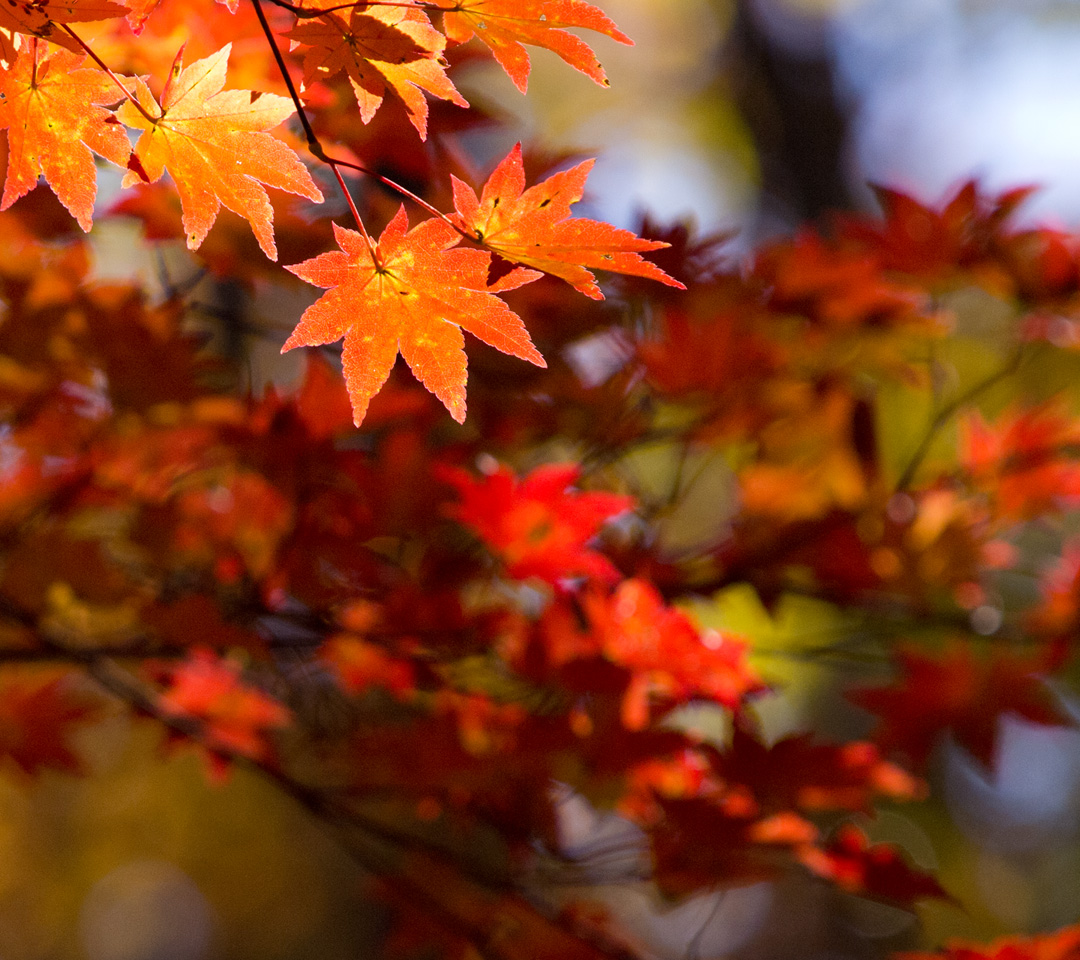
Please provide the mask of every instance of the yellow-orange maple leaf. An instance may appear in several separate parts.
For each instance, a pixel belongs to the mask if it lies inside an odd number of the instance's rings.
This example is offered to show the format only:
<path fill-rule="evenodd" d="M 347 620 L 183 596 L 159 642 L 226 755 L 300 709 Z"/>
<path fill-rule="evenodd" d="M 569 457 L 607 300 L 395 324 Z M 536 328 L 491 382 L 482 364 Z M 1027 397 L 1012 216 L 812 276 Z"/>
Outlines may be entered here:
<path fill-rule="evenodd" d="M 0 27 L 13 33 L 20 33 L 44 38 L 73 51 L 81 51 L 80 45 L 59 25 L 67 23 L 79 23 L 104 20 L 129 14 L 127 7 L 107 0 L 6 0 L 0 7 Z"/>
<path fill-rule="evenodd" d="M 189 249 L 195 249 L 204 241 L 222 205 L 248 220 L 263 251 L 271 260 L 278 258 L 272 228 L 273 210 L 263 184 L 319 201 L 323 196 L 304 165 L 290 148 L 265 132 L 289 117 L 296 109 L 289 98 L 243 90 L 223 90 L 231 44 L 183 69 L 183 49 L 178 53 L 158 104 L 142 79 L 137 80 L 138 103 L 154 120 L 149 120 L 128 101 L 116 113 L 123 124 L 145 131 L 136 144 L 123 185 L 157 181 L 167 168 L 176 185 L 182 204 L 182 221 Z"/>
<path fill-rule="evenodd" d="M 112 79 L 101 70 L 81 67 L 83 58 L 61 50 L 51 57 L 42 56 L 45 45 L 36 43 L 22 51 L 8 70 L 0 76 L 0 128 L 8 129 L 8 165 L 0 210 L 5 210 L 37 185 L 39 175 L 43 175 L 65 207 L 72 213 L 84 231 L 90 231 L 96 191 L 96 169 L 92 151 L 123 167 L 130 153 L 130 145 L 124 128 L 100 104 L 114 102 L 123 95 Z"/>
<path fill-rule="evenodd" d="M 685 287 L 658 267 L 642 258 L 638 253 L 668 247 L 667 243 L 642 239 L 630 232 L 599 221 L 571 217 L 570 206 L 582 198 L 585 182 L 594 162 L 590 159 L 526 190 L 521 148 L 518 143 L 492 173 L 479 199 L 470 186 L 452 176 L 455 205 L 462 229 L 507 260 L 528 265 L 563 279 L 592 299 L 604 299 L 589 268 L 650 278 L 681 289 Z"/>
<path fill-rule="evenodd" d="M 374 249 L 360 233 L 333 224 L 339 249 L 286 268 L 306 281 L 330 290 L 306 310 L 281 352 L 300 346 L 327 344 L 344 337 L 343 366 L 356 424 L 361 424 L 370 400 L 384 384 L 400 350 L 416 377 L 444 403 L 458 423 L 465 419 L 466 360 L 462 328 L 503 352 L 545 367 L 520 318 L 494 294 L 520 286 L 540 276 L 534 271 L 517 268 L 489 286 L 490 253 L 472 249 L 454 249 L 461 236 L 444 220 L 430 219 L 410 230 L 403 206 L 386 228 Z"/>
<path fill-rule="evenodd" d="M 428 108 L 422 90 L 463 107 L 469 105 L 446 75 L 444 65 L 439 58 L 445 46 L 445 37 L 433 28 L 422 10 L 400 7 L 354 8 L 348 24 L 335 13 L 325 13 L 316 20 L 302 23 L 289 33 L 289 38 L 309 46 L 304 63 L 304 84 L 309 85 L 316 80 L 325 80 L 344 71 L 355 93 L 363 121 L 369 122 L 383 101 L 388 87 L 404 102 L 410 120 L 422 139 L 426 139 Z"/>
<path fill-rule="evenodd" d="M 576 27 L 594 30 L 627 45 L 634 45 L 600 9 L 582 0 L 443 0 L 443 26 L 449 41 L 463 42 L 475 35 L 490 48 L 495 58 L 522 92 L 526 92 L 531 60 L 523 44 L 539 46 L 553 51 L 566 62 L 603 86 L 608 84 L 604 70 L 590 47 L 584 41 L 562 28 Z"/>

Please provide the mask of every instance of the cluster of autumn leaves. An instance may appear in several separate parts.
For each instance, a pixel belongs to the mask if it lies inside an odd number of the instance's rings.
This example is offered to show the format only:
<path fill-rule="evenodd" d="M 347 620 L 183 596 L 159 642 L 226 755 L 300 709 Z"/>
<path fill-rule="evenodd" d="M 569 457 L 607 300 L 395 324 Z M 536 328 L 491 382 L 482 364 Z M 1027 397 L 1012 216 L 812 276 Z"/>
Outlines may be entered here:
<path fill-rule="evenodd" d="M 590 47 L 564 27 L 592 29 L 625 43 L 630 42 L 599 9 L 581 0 L 467 0 L 451 3 L 334 4 L 329 0 L 286 5 L 296 24 L 277 37 L 258 3 L 260 25 L 280 64 L 290 95 L 224 88 L 232 43 L 185 67 L 182 45 L 156 97 L 143 76 L 118 75 L 69 24 L 110 20 L 113 40 L 136 45 L 160 0 L 127 8 L 107 0 L 67 0 L 63 3 L 14 3 L 0 18 L 0 128 L 8 129 L 9 163 L 0 209 L 6 209 L 44 178 L 85 231 L 91 229 L 96 181 L 94 153 L 126 169 L 122 187 L 157 183 L 167 170 L 180 198 L 183 230 L 190 250 L 201 246 L 223 207 L 247 219 L 265 256 L 278 259 L 268 187 L 321 203 L 324 195 L 292 147 L 267 133 L 301 109 L 309 147 L 335 173 L 358 230 L 333 226 L 339 250 L 288 267 L 299 276 L 330 291 L 307 311 L 283 349 L 345 340 L 344 367 L 357 426 L 400 352 L 420 379 L 461 422 L 465 415 L 466 362 L 462 328 L 503 352 L 543 365 L 521 321 L 498 295 L 550 272 L 592 297 L 602 296 L 589 268 L 640 275 L 679 285 L 639 255 L 661 245 L 597 221 L 570 218 L 570 206 L 581 198 L 591 161 L 526 190 L 520 150 L 515 149 L 493 173 L 480 198 L 455 176 L 453 215 L 421 203 L 434 217 L 409 230 L 404 204 L 377 243 L 369 236 L 340 170 L 375 173 L 362 165 L 329 157 L 310 124 L 298 91 L 309 99 L 339 74 L 347 77 L 364 123 L 370 122 L 389 94 L 403 106 L 421 141 L 428 135 L 426 94 L 468 108 L 446 73 L 445 47 L 478 36 L 524 93 L 530 68 L 525 43 L 548 48 L 600 84 L 607 80 Z M 299 87 L 288 72 L 279 44 L 303 49 L 303 80 Z M 491 281 L 492 255 L 519 266 Z M 140 132 L 133 148 L 124 127 Z M 434 29 L 428 13 L 439 15 L 442 31 Z"/>
<path fill-rule="evenodd" d="M 626 42 L 608 18 L 583 0 L 440 0 L 436 3 L 211 5 L 144 2 L 126 9 L 105 0 L 0 5 L 0 123 L 9 133 L 0 229 L 0 757 L 26 774 L 83 768 L 70 734 L 120 707 L 167 730 L 169 745 L 194 746 L 217 778 L 239 765 L 271 779 L 319 815 L 397 846 L 397 862 L 371 861 L 382 899 L 410 919 L 426 903 L 424 929 L 448 958 L 483 948 L 546 960 L 619 956 L 619 932 L 585 909 L 550 915 L 484 878 L 525 876 L 538 856 L 562 856 L 554 782 L 637 823 L 649 843 L 651 879 L 670 896 L 805 871 L 847 892 L 904 906 L 950 894 L 894 846 L 869 842 L 860 814 L 925 797 L 946 738 L 992 769 L 1005 713 L 1049 726 L 1073 723 L 1047 675 L 1067 676 L 1080 615 L 1080 549 L 1064 533 L 1080 497 L 1080 421 L 1027 370 L 1073 357 L 1080 311 L 1080 258 L 1073 236 L 1013 225 L 1024 190 L 990 198 L 968 183 L 937 208 L 882 189 L 883 218 L 852 218 L 769 245 L 745 265 L 727 262 L 720 242 L 644 224 L 645 238 L 573 215 L 592 162 L 544 164 L 517 145 L 475 191 L 458 134 L 491 120 L 461 103 L 447 59 L 475 35 L 524 92 L 530 44 L 546 47 L 600 83 L 605 78 L 590 49 L 564 27 L 583 27 Z M 298 390 L 235 390 L 236 366 L 204 349 L 192 324 L 229 324 L 168 278 L 160 303 L 135 284 L 95 282 L 87 243 L 35 185 L 40 175 L 85 231 L 95 210 L 95 154 L 125 168 L 124 191 L 107 216 L 136 218 L 147 240 L 195 250 L 206 272 L 256 314 L 254 293 L 303 281 L 324 289 L 284 346 L 343 344 L 340 364 L 313 350 Z M 768 737 L 757 708 L 783 692 L 755 633 L 703 628 L 690 609 L 747 590 L 770 612 L 799 595 L 861 625 L 819 654 L 872 665 L 845 698 L 877 717 L 840 743 L 795 730 Z M 315 201 L 340 173 L 346 208 L 385 225 L 378 239 L 276 198 L 277 228 L 265 186 Z M 945 951 L 951 958 L 1065 958 L 1077 949 L 1072 928 L 1051 936 Z M 321 188 L 288 141 L 267 133 L 293 114 L 303 101 L 305 133 L 328 173 Z M 465 416 L 464 329 L 499 350 L 473 353 L 469 421 Z M 504 850 L 505 861 L 478 871 L 461 847 Z M 955 345 L 982 351 L 983 367 L 961 380 Z M 988 344 L 971 318 L 972 304 L 1003 319 Z M 395 934 L 382 946 L 389 957 L 433 947 Z M 1031 527 L 1053 532 L 1055 548 L 1032 554 Z M 692 710 L 704 704 L 723 734 L 697 728 Z M 401 196 L 431 215 L 411 229 Z M 272 38 L 293 77 L 287 87 L 267 44 Z M 251 89 L 225 89 L 228 60 Z M 1025 593 L 1003 579 L 1035 566 Z M 604 301 L 593 270 L 616 273 Z M 183 66 L 184 40 L 207 54 Z M 294 266 L 271 266 L 279 242 Z"/>
<path fill-rule="evenodd" d="M 661 322 L 628 345 L 606 302 L 583 314 L 567 288 L 550 282 L 524 313 L 574 311 L 578 327 L 536 326 L 554 365 L 519 381 L 506 360 L 474 370 L 476 434 L 450 427 L 440 404 L 400 370 L 374 401 L 358 436 L 348 395 L 327 362 L 314 355 L 296 394 L 241 397 L 213 387 L 224 371 L 181 326 L 188 309 L 179 296 L 154 307 L 136 287 L 90 283 L 84 244 L 42 213 L 26 215 L 55 236 L 43 244 L 14 212 L 5 213 L 0 277 L 3 410 L 0 597 L 6 665 L 0 709 L 0 750 L 27 773 L 82 767 L 70 734 L 123 703 L 167 729 L 171 744 L 195 744 L 215 777 L 249 765 L 282 782 L 334 798 L 334 816 L 365 825 L 369 803 L 390 804 L 407 851 L 436 823 L 472 837 L 496 833 L 519 858 L 559 849 L 553 780 L 635 821 L 649 840 L 654 880 L 672 895 L 806 869 L 852 893 L 906 905 L 947 892 L 889 844 L 871 844 L 850 814 L 924 796 L 934 754 L 944 735 L 992 766 L 1002 713 L 1054 726 L 1072 722 L 1043 678 L 1066 661 L 1080 596 L 1068 547 L 1036 603 L 1011 612 L 991 646 L 980 640 L 976 612 L 993 604 L 995 571 L 1019 563 L 1015 531 L 1034 520 L 1046 524 L 1076 500 L 1072 417 L 1058 404 L 990 417 L 962 410 L 959 440 L 943 472 L 934 456 L 892 493 L 881 447 L 866 440 L 855 388 L 870 371 L 919 388 L 917 352 L 903 359 L 902 344 L 942 340 L 942 292 L 927 317 L 928 280 L 855 274 L 908 296 L 902 315 L 882 314 L 868 293 L 866 313 L 835 320 L 815 305 L 840 293 L 837 280 L 793 306 L 798 258 L 811 248 L 817 265 L 835 249 L 838 275 L 854 255 L 820 238 L 784 242 L 738 273 L 675 231 L 667 268 L 689 286 L 687 297 L 649 298 L 627 284 L 618 301 L 652 305 Z M 756 637 L 701 627 L 679 603 L 748 584 L 771 605 L 794 589 L 843 611 L 881 615 L 883 600 L 918 647 L 872 637 L 866 652 L 895 661 L 896 677 L 850 695 L 881 718 L 873 739 L 831 743 L 798 732 L 767 740 L 754 709 L 769 696 L 767 662 L 754 663 Z M 740 504 L 690 551 L 664 544 L 666 519 L 692 484 L 659 501 L 617 458 L 661 443 L 683 451 L 731 450 Z M 414 859 L 407 880 L 444 890 L 445 925 L 431 934 L 452 957 L 500 915 L 523 900 L 496 900 L 457 916 L 476 880 Z M 693 351 L 710 328 L 718 339 L 754 336 L 761 407 L 727 403 L 713 382 L 731 355 Z M 1007 297 L 1000 251 L 1056 243 L 1002 227 L 985 242 L 981 269 L 936 267 L 942 288 L 990 276 Z M 615 932 L 567 915 L 529 914 L 556 939 L 558 956 L 600 956 Z M 573 341 L 613 350 L 624 365 L 588 388 L 565 360 Z M 678 722 L 682 708 L 704 703 L 732 721 L 729 735 L 716 740 Z M 506 462 L 532 463 L 551 442 L 578 444 L 596 466 L 560 463 L 512 470 Z M 765 468 L 790 474 L 790 502 L 753 496 Z M 997 206 L 971 191 L 961 229 L 975 236 Z M 850 460 L 856 481 L 842 491 L 820 472 L 821 456 Z M 799 431 L 807 445 L 794 449 L 765 441 L 778 425 Z M 388 896 L 405 910 L 415 890 L 399 877 Z M 836 366 L 837 344 L 860 342 L 865 353 Z M 1064 313 L 1070 293 L 1064 281 L 1043 297 Z M 74 671 L 16 665 L 39 658 L 82 665 Z M 78 678 L 87 669 L 113 696 L 105 700 Z M 758 277 L 788 263 L 788 287 Z M 789 324 L 803 326 L 795 358 Z"/>

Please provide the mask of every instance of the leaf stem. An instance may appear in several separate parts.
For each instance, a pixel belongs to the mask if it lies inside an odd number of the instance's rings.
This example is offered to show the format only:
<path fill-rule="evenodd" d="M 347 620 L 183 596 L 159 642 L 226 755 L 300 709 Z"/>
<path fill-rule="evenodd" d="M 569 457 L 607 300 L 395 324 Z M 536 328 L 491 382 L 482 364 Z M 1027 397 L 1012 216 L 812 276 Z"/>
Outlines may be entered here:
<path fill-rule="evenodd" d="M 330 167 L 355 221 L 373 254 L 375 249 L 375 245 L 360 216 L 352 196 L 339 170 L 341 163 L 326 153 L 312 127 L 296 88 L 267 19 L 260 0 L 252 0 L 253 5 L 262 29 L 294 105 L 306 138 L 309 151 L 317 158 Z"/>
<path fill-rule="evenodd" d="M 896 486 L 896 492 L 903 492 L 910 487 L 919 468 L 925 459 L 933 442 L 942 428 L 961 408 L 974 400 L 985 391 L 1016 372 L 1024 359 L 1024 345 L 1020 344 L 1015 350 L 1005 365 L 957 396 L 940 409 L 933 417 L 915 452 L 901 474 Z"/>
<path fill-rule="evenodd" d="M 457 225 L 452 219 L 402 185 L 364 166 L 330 156 L 326 151 L 313 128 L 263 10 L 261 0 L 252 0 L 259 21 L 297 112 L 310 153 L 331 168 L 359 229 L 374 253 L 375 246 L 359 215 L 353 199 L 338 168 L 344 167 L 373 178 L 389 188 L 420 206 L 429 213 L 445 222 L 464 237 L 474 239 Z M 267 0 L 267 2 L 289 9 L 301 16 L 287 0 Z M 396 6 L 417 6 L 410 3 L 400 3 Z M 320 14 L 328 11 L 320 9 Z"/>
<path fill-rule="evenodd" d="M 319 17 L 325 14 L 362 7 L 374 7 L 379 6 L 400 7 L 442 11 L 456 7 L 446 8 L 435 2 L 410 2 L 410 0 L 357 0 L 328 7 L 316 9 L 308 9 L 299 4 L 292 3 L 287 0 L 267 0 L 272 4 L 293 13 L 298 19 L 311 19 Z"/>
<path fill-rule="evenodd" d="M 98 56 L 94 50 L 65 23 L 55 24 L 67 32 L 91 58 L 113 81 L 123 93 L 126 98 L 149 123 L 156 124 L 160 118 L 156 118 L 150 115 L 137 98 L 107 64 Z"/>
<path fill-rule="evenodd" d="M 355 205 L 354 201 L 341 173 L 338 164 L 330 162 L 329 165 L 342 193 L 345 198 L 353 217 L 371 252 L 375 258 L 376 244 L 368 232 Z"/>

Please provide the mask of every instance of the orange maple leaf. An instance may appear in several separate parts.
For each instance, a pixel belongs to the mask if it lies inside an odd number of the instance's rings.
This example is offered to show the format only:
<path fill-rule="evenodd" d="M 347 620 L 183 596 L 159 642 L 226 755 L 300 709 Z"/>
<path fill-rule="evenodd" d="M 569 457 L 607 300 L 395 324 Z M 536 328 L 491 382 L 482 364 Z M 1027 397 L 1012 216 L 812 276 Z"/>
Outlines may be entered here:
<path fill-rule="evenodd" d="M 523 44 L 539 46 L 553 51 L 567 63 L 603 86 L 609 85 L 602 67 L 589 45 L 563 28 L 576 27 L 594 30 L 627 45 L 634 45 L 600 9 L 582 0 L 444 0 L 443 28 L 449 41 L 460 43 L 476 36 L 490 48 L 495 58 L 521 91 L 526 92 L 531 63 Z"/>
<path fill-rule="evenodd" d="M 330 290 L 306 311 L 281 350 L 330 343 L 344 337 L 343 366 L 357 427 L 361 423 L 371 400 L 388 378 L 399 349 L 417 378 L 441 400 L 458 423 L 465 418 L 466 361 L 462 328 L 499 350 L 545 367 L 520 318 L 494 294 L 520 286 L 540 276 L 534 271 L 517 268 L 489 285 L 490 254 L 479 250 L 453 249 L 461 236 L 444 220 L 430 219 L 410 230 L 403 205 L 384 231 L 374 249 L 360 233 L 333 224 L 340 249 L 285 268 L 310 283 Z"/>
<path fill-rule="evenodd" d="M 1026 520 L 1077 504 L 1080 500 L 1080 465 L 1066 458 L 1074 457 L 1080 438 L 1080 422 L 1072 418 L 1063 404 L 1053 402 L 1026 409 L 1008 410 L 991 426 L 977 410 L 962 418 L 960 425 L 960 462 L 970 474 L 973 485 L 990 498 L 998 515 L 1005 520 Z"/>
<path fill-rule="evenodd" d="M 75 52 L 82 50 L 77 42 L 58 24 L 79 23 L 104 20 L 128 15 L 128 7 L 106 0 L 9 0 L 0 6 L 0 28 L 11 32 L 41 37 Z"/>
<path fill-rule="evenodd" d="M 363 122 L 368 123 L 382 103 L 388 87 L 403 101 L 410 120 L 422 139 L 426 139 L 428 108 L 422 91 L 464 107 L 469 106 L 446 75 L 444 65 L 439 58 L 445 46 L 445 38 L 432 27 L 422 10 L 399 7 L 354 7 L 348 24 L 334 13 L 324 13 L 318 20 L 302 23 L 287 34 L 291 39 L 309 46 L 304 62 L 304 84 L 328 79 L 341 72 L 346 73 L 357 99 Z"/>
<path fill-rule="evenodd" d="M 918 289 L 901 285 L 884 275 L 875 256 L 861 251 L 844 249 L 826 243 L 815 233 L 804 231 L 795 237 L 769 245 L 760 251 L 753 266 L 753 275 L 768 291 L 770 305 L 780 310 L 802 313 L 816 324 L 836 330 L 858 326 L 893 328 L 922 325 L 935 330 L 935 321 L 924 308 L 924 296 Z"/>
<path fill-rule="evenodd" d="M 956 940 L 950 941 L 941 952 L 908 952 L 894 954 L 894 960 L 1074 960 L 1080 953 L 1080 926 L 1072 925 L 1051 933 L 1022 937 L 1006 937 L 985 945 Z"/>
<path fill-rule="evenodd" d="M 667 247 L 668 243 L 645 240 L 624 229 L 585 218 L 571 218 L 570 207 L 583 196 L 585 181 L 595 161 L 586 161 L 567 171 L 561 172 L 526 190 L 520 142 L 492 172 L 479 199 L 470 186 L 452 176 L 455 206 L 461 228 L 505 259 L 537 268 L 567 281 L 576 289 L 594 299 L 604 299 L 589 268 L 646 277 L 683 290 L 685 286 L 643 258 L 638 253 Z"/>
<path fill-rule="evenodd" d="M 262 183 L 321 202 L 322 194 L 293 150 L 265 132 L 289 117 L 296 109 L 289 98 L 243 90 L 223 90 L 231 43 L 214 54 L 183 69 L 181 47 L 162 92 L 160 106 L 142 79 L 136 79 L 138 100 L 152 121 L 128 101 L 116 113 L 122 124 L 145 131 L 136 144 L 123 185 L 157 181 L 167 168 L 177 186 L 183 210 L 182 220 L 189 249 L 195 249 L 204 241 L 222 205 L 248 220 L 263 251 L 273 261 L 278 257 L 272 229 L 273 210 Z"/>
<path fill-rule="evenodd" d="M 36 186 L 40 173 L 85 232 L 90 230 L 96 190 L 96 171 L 92 151 L 123 167 L 131 151 L 125 131 L 100 104 L 118 101 L 122 94 L 114 82 L 100 69 L 80 69 L 83 58 L 64 51 L 49 57 L 40 55 L 35 41 L 32 51 L 24 50 L 0 79 L 0 127 L 8 130 L 8 166 L 0 210 L 5 210 Z"/>
<path fill-rule="evenodd" d="M 327 439 L 349 428 L 352 421 L 352 411 L 348 395 L 339 376 L 331 367 L 328 361 L 317 352 L 308 353 L 304 380 L 293 398 L 297 415 L 313 439 Z"/>

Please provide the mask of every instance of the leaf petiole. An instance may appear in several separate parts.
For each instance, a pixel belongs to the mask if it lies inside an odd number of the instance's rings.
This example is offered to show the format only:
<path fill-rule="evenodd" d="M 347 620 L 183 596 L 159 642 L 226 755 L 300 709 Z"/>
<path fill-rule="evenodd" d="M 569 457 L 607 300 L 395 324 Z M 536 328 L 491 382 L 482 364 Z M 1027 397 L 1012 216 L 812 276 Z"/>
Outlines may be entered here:
<path fill-rule="evenodd" d="M 55 24 L 66 31 L 96 64 L 107 74 L 123 93 L 125 97 L 144 118 L 151 124 L 156 124 L 160 118 L 156 118 L 150 115 L 137 98 L 114 72 L 97 54 L 94 50 L 65 23 Z"/>

